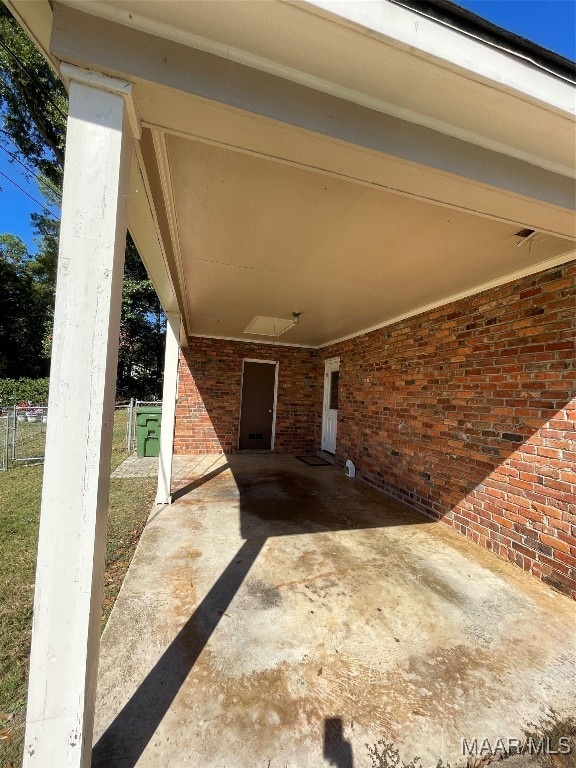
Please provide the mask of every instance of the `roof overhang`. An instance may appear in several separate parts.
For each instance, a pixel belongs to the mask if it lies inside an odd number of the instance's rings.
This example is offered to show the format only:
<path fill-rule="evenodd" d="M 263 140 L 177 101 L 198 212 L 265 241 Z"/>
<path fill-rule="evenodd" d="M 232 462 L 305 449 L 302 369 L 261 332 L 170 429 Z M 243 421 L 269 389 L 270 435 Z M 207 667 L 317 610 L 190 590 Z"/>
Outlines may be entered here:
<path fill-rule="evenodd" d="M 317 345 L 370 328 L 574 257 L 575 95 L 573 84 L 544 67 L 393 2 L 160 2 L 129 0 L 55 3 L 53 14 L 47 2 L 10 0 L 9 4 L 43 51 L 58 66 L 63 62 L 121 78 L 133 84 L 142 137 L 134 146 L 129 226 L 166 310 L 181 312 L 187 333 L 249 338 L 243 331 L 254 316 L 290 317 L 292 311 L 303 311 L 301 324 L 282 335 L 286 343 Z M 531 246 L 516 244 L 513 234 L 524 227 L 538 231 Z M 371 227 L 373 242 L 363 242 Z M 271 232 L 263 238 L 263 221 Z M 369 281 L 358 278 L 369 269 Z"/>

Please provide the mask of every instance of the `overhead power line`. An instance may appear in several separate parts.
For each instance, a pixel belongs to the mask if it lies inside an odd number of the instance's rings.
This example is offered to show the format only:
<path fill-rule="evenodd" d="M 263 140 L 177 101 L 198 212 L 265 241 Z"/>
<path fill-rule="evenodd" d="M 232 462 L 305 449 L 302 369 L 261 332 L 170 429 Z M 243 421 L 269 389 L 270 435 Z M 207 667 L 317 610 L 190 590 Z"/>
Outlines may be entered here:
<path fill-rule="evenodd" d="M 52 190 L 56 195 L 61 196 L 61 191 L 47 178 L 37 173 L 29 166 L 20 159 L 17 154 L 10 151 L 0 143 L 0 148 L 16 162 L 22 166 L 25 170 L 36 178 L 39 183 L 44 184 Z M 7 132 L 0 128 L 0 132 L 1 132 L 9 136 Z"/>
<path fill-rule="evenodd" d="M 7 175 L 4 172 L 0 171 L 0 176 L 4 177 L 8 181 L 12 184 L 35 203 L 39 206 L 47 213 L 52 217 L 55 218 L 53 212 L 45 205 L 39 201 L 15 181 Z"/>
<path fill-rule="evenodd" d="M 36 75 L 28 69 L 16 53 L 8 46 L 4 40 L 0 37 L 0 45 L 16 62 L 20 67 L 36 85 L 40 90 L 44 90 L 45 86 L 40 83 Z M 66 116 L 55 102 L 47 96 L 47 101 L 53 106 L 63 119 L 64 121 L 68 120 Z"/>

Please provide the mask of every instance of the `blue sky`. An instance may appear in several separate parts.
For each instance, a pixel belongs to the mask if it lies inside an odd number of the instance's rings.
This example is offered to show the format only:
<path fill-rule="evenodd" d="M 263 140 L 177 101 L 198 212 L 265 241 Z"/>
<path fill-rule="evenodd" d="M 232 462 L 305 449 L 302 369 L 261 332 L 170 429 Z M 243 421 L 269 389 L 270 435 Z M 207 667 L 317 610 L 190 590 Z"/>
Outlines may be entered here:
<path fill-rule="evenodd" d="M 458 4 L 498 25 L 533 41 L 570 59 L 576 59 L 576 0 L 458 0 Z M 20 236 L 27 244 L 32 253 L 35 249 L 30 221 L 30 212 L 41 211 L 41 207 L 16 188 L 0 174 L 0 233 L 7 232 Z M 42 197 L 33 179 L 27 178 L 22 168 L 17 163 L 12 163 L 6 153 L 0 149 L 0 172 L 10 177 L 22 187 L 33 197 L 40 201 Z M 9 150 L 14 151 L 13 146 L 7 146 Z"/>
<path fill-rule="evenodd" d="M 44 203 L 53 211 L 54 215 L 59 216 L 59 210 L 54 207 L 50 207 L 44 200 L 32 175 L 26 173 L 23 167 L 12 160 L 4 150 L 0 148 L 0 233 L 8 232 L 17 235 L 23 239 L 32 253 L 35 249 L 30 218 L 31 212 L 42 212 L 42 206 L 33 201 L 11 183 L 5 176 L 10 178 L 40 203 Z M 14 154 L 18 154 L 16 148 L 9 142 L 1 145 Z"/>
<path fill-rule="evenodd" d="M 573 60 L 576 58 L 576 0 L 454 0 L 457 4 L 498 25 Z"/>

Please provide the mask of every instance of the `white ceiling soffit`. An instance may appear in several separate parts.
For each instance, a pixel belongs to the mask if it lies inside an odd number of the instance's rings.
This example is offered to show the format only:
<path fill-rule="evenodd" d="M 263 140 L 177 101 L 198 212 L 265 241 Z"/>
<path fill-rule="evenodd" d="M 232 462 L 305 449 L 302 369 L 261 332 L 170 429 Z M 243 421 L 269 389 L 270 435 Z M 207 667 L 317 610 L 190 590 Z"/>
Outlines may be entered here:
<path fill-rule="evenodd" d="M 528 239 L 516 234 L 520 227 L 402 196 L 222 148 L 175 137 L 166 137 L 166 149 L 170 163 L 183 272 L 188 276 L 189 334 L 255 341 L 248 328 L 257 311 L 262 318 L 290 318 L 293 312 L 302 312 L 298 325 L 288 322 L 281 343 L 317 346 L 382 325 L 506 281 L 574 258 L 574 241 L 538 232 Z M 275 338 L 273 329 L 262 340 Z"/>

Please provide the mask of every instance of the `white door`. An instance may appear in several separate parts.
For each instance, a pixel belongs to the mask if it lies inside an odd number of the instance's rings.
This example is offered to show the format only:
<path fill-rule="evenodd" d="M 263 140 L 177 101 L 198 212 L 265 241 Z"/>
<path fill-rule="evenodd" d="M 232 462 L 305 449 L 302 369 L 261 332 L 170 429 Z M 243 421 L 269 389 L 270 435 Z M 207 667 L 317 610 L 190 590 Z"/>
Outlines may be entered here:
<path fill-rule="evenodd" d="M 338 411 L 339 376 L 340 359 L 335 360 L 329 360 L 325 362 L 324 395 L 322 433 L 321 449 L 331 453 L 336 453 L 337 420 Z"/>

